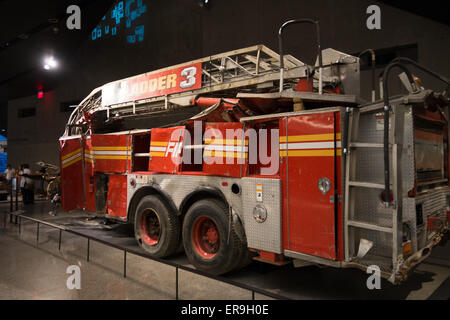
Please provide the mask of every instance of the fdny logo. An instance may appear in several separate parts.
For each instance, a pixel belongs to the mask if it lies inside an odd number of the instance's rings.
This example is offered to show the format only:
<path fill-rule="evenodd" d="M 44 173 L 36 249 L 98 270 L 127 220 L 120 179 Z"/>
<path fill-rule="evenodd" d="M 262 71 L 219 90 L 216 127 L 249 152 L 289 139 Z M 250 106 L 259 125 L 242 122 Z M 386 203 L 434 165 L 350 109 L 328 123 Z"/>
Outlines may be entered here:
<path fill-rule="evenodd" d="M 174 141 L 167 142 L 165 141 L 153 141 L 151 142 L 150 151 L 150 156 L 153 157 L 168 157 L 169 155 L 173 157 L 179 157 L 182 151 L 182 142 Z"/>
<path fill-rule="evenodd" d="M 182 142 L 169 142 L 167 147 L 166 150 L 165 155 L 166 157 L 170 154 L 168 153 L 172 153 L 172 156 L 178 157 L 181 153 L 182 149 Z"/>

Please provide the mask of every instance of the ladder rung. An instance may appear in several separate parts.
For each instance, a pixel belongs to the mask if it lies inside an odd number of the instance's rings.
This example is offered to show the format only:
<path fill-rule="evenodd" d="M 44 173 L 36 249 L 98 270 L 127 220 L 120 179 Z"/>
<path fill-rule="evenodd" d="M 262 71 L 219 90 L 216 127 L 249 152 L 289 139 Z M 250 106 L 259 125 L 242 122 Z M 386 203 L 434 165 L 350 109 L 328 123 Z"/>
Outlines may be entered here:
<path fill-rule="evenodd" d="M 381 143 L 371 143 L 355 142 L 351 142 L 350 145 L 350 147 L 357 148 L 382 148 L 385 146 Z"/>
<path fill-rule="evenodd" d="M 385 185 L 383 184 L 374 183 L 357 181 L 349 181 L 349 185 L 351 186 L 360 187 L 370 188 L 379 189 L 384 189 L 385 187 Z"/>
<path fill-rule="evenodd" d="M 363 222 L 353 221 L 355 220 L 351 220 L 347 222 L 349 226 L 351 226 L 365 229 L 383 232 L 390 233 L 392 233 L 392 228 L 387 227 L 383 227 L 378 225 L 371 224 Z"/>

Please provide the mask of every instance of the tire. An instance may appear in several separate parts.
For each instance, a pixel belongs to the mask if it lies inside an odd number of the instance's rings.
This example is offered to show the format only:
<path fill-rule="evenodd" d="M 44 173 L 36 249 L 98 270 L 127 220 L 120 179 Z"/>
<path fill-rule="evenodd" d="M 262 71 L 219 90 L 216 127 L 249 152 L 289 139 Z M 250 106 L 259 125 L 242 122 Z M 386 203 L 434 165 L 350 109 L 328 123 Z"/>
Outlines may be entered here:
<path fill-rule="evenodd" d="M 178 216 L 167 206 L 160 196 L 156 195 L 149 195 L 142 198 L 137 206 L 134 225 L 134 229 L 135 237 L 139 245 L 147 252 L 156 257 L 163 258 L 175 253 L 179 243 L 180 235 L 180 225 Z"/>
<path fill-rule="evenodd" d="M 198 269 L 213 274 L 218 275 L 226 273 L 237 267 L 242 257 L 243 246 L 233 229 L 229 234 L 229 215 L 227 206 L 221 201 L 214 199 L 206 199 L 195 202 L 189 209 L 184 219 L 183 226 L 183 242 L 186 254 L 190 262 Z"/>
<path fill-rule="evenodd" d="M 249 265 L 252 261 L 252 257 L 253 257 L 252 253 L 248 250 L 247 242 L 244 229 L 240 221 L 234 223 L 235 227 L 236 228 L 237 228 L 236 232 L 238 235 L 238 239 L 241 243 L 241 248 L 240 256 L 238 260 L 236 265 L 235 270 L 238 270 L 243 268 Z"/>
<path fill-rule="evenodd" d="M 253 260 L 252 259 L 252 255 L 248 248 L 244 247 L 243 248 L 242 253 L 236 269 L 237 270 L 242 269 L 249 265 Z"/>
<path fill-rule="evenodd" d="M 180 239 L 178 243 L 177 249 L 175 250 L 175 254 L 180 254 L 185 252 L 182 238 L 181 236 Z"/>

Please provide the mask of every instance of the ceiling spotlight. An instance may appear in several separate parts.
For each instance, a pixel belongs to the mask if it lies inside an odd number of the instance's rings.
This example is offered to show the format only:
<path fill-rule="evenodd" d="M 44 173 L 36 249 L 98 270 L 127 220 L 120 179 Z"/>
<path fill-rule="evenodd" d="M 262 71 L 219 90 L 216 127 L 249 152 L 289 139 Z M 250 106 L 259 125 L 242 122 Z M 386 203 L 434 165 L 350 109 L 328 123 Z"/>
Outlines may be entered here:
<path fill-rule="evenodd" d="M 209 0 L 198 0 L 198 5 L 202 8 L 209 9 Z"/>
<path fill-rule="evenodd" d="M 44 66 L 43 66 L 45 70 L 48 70 L 56 68 L 58 65 L 57 61 L 52 57 L 49 57 L 44 60 Z"/>
<path fill-rule="evenodd" d="M 53 57 L 49 58 L 46 61 L 47 64 L 52 68 L 56 67 L 57 66 L 57 62 L 55 61 Z"/>

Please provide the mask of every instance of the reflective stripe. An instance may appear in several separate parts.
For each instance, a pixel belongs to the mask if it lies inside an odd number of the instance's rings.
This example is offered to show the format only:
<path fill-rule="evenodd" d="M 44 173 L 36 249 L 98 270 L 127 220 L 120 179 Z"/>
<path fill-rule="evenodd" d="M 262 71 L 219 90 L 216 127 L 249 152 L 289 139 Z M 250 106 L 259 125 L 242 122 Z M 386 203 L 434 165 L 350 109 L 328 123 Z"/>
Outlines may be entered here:
<path fill-rule="evenodd" d="M 60 158 L 63 160 L 64 160 L 71 157 L 76 154 L 79 153 L 81 153 L 81 148 L 78 149 L 65 155 Z"/>
<path fill-rule="evenodd" d="M 166 151 L 166 147 L 155 147 L 151 146 L 150 148 L 150 152 L 164 152 Z"/>
<path fill-rule="evenodd" d="M 293 142 L 314 141 L 320 141 L 333 140 L 335 139 L 334 134 L 335 133 L 330 133 L 326 134 L 322 134 L 304 135 L 296 135 L 288 136 L 288 140 L 287 142 Z M 280 142 L 281 143 L 286 142 L 286 137 L 287 136 L 280 136 L 279 140 Z M 336 140 L 340 140 L 341 136 L 339 132 L 336 135 Z"/>
<path fill-rule="evenodd" d="M 64 163 L 63 163 L 62 167 L 65 168 L 81 160 L 81 154 L 79 155 L 74 159 L 70 161 L 68 161 Z"/>
<path fill-rule="evenodd" d="M 127 155 L 128 153 L 128 151 L 93 151 L 94 156 L 97 155 Z"/>
<path fill-rule="evenodd" d="M 298 149 L 325 149 L 334 148 L 334 141 L 329 141 L 331 142 L 316 142 L 296 143 L 288 143 L 280 144 L 280 150 L 284 150 L 289 149 L 289 150 Z M 336 144 L 337 148 L 341 148 L 341 142 L 336 140 Z"/>
<path fill-rule="evenodd" d="M 333 155 L 341 156 L 341 143 L 340 139 L 341 137 L 340 133 L 327 133 L 323 134 L 299 135 L 285 136 L 281 136 L 279 140 L 280 156 L 285 157 L 287 156 L 292 157 L 303 157 L 326 156 L 335 156 Z M 336 145 L 336 150 L 334 149 Z"/>
<path fill-rule="evenodd" d="M 220 151 L 229 151 L 246 152 L 248 151 L 248 147 L 241 146 L 217 145 L 213 145 L 209 144 L 211 145 L 205 145 L 205 151 L 213 151 L 211 150 Z"/>
<path fill-rule="evenodd" d="M 160 157 L 164 157 L 165 156 L 165 152 L 150 152 L 150 156 Z"/>
<path fill-rule="evenodd" d="M 121 146 L 95 146 L 91 148 L 94 150 L 106 150 L 110 151 L 123 150 L 131 150 L 131 147 Z"/>
<path fill-rule="evenodd" d="M 62 160 L 63 165 L 64 164 L 73 160 L 77 158 L 77 157 L 81 157 L 81 152 L 80 152 L 76 154 L 75 154 L 70 157 L 65 159 L 66 160 Z"/>
<path fill-rule="evenodd" d="M 323 150 L 298 150 L 280 151 L 280 156 L 285 157 L 286 157 L 287 154 L 289 157 L 303 157 L 324 156 L 334 156 L 335 154 L 335 150 L 333 149 L 325 149 Z M 337 148 L 336 153 L 337 156 L 341 156 L 341 150 Z"/>
<path fill-rule="evenodd" d="M 205 144 L 212 144 L 212 143 L 216 144 L 229 145 L 242 145 L 242 140 L 228 139 L 205 139 Z M 245 139 L 245 145 L 248 145 L 248 139 Z"/>
<path fill-rule="evenodd" d="M 168 142 L 166 141 L 151 141 L 150 145 L 153 146 L 167 146 L 168 144 Z"/>
<path fill-rule="evenodd" d="M 218 157 L 237 158 L 246 158 L 248 157 L 247 153 L 236 152 L 232 152 L 214 151 L 205 151 L 204 154 L 204 156 L 214 157 Z"/>
<path fill-rule="evenodd" d="M 97 159 L 104 159 L 121 160 L 127 160 L 128 157 L 123 155 L 94 155 L 94 158 Z"/>
<path fill-rule="evenodd" d="M 131 151 L 131 146 L 93 146 L 91 151 L 89 149 L 90 156 L 85 153 L 86 157 L 91 158 L 90 162 L 94 162 L 91 160 L 126 160 L 129 158 Z"/>
<path fill-rule="evenodd" d="M 186 146 L 183 146 L 183 149 L 189 150 L 196 149 L 202 149 L 206 146 L 204 145 L 190 145 Z"/>

